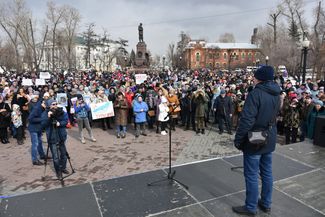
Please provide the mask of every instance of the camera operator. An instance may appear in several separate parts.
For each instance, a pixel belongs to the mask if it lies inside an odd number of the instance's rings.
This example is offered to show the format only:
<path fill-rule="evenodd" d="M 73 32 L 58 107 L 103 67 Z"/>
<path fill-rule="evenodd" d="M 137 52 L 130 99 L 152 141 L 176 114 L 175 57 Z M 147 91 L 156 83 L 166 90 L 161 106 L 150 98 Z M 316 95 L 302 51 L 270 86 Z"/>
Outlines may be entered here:
<path fill-rule="evenodd" d="M 68 122 L 68 117 L 67 113 L 63 111 L 63 108 L 59 108 L 57 103 L 54 99 L 50 99 L 46 101 L 46 110 L 42 114 L 42 126 L 46 129 L 46 133 L 48 142 L 52 155 L 54 165 L 57 176 L 60 180 L 62 173 L 68 174 L 70 172 L 66 168 L 67 159 L 65 141 L 66 143 L 67 135 L 66 126 Z M 58 149 L 59 147 L 60 157 L 58 155 Z"/>

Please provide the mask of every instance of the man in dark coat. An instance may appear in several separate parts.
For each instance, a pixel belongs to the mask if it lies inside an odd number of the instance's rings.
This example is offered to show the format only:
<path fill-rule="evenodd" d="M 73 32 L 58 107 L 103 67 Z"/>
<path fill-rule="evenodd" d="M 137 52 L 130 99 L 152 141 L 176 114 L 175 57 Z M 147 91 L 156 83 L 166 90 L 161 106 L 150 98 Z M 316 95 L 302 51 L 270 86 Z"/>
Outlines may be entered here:
<path fill-rule="evenodd" d="M 244 206 L 237 207 L 233 207 L 234 212 L 244 215 L 255 215 L 257 211 L 257 206 L 264 212 L 269 212 L 271 211 L 273 179 L 272 174 L 272 153 L 275 149 L 277 131 L 275 121 L 273 121 L 278 112 L 280 88 L 277 83 L 273 82 L 274 76 L 274 71 L 272 66 L 262 66 L 255 72 L 254 77 L 255 87 L 249 94 L 245 102 L 241 117 L 234 141 L 235 147 L 243 151 L 244 157 L 244 172 L 246 187 L 246 200 Z M 269 135 L 267 143 L 259 149 L 248 143 L 248 132 L 253 130 L 267 130 Z M 261 199 L 259 201 L 258 185 L 259 181 L 259 171 L 262 181 Z"/>
<path fill-rule="evenodd" d="M 68 122 L 68 116 L 66 112 L 64 112 L 62 108 L 57 108 L 57 103 L 54 99 L 50 99 L 46 101 L 46 110 L 42 114 L 42 127 L 46 129 L 47 140 L 52 154 L 53 160 L 54 165 L 57 177 L 60 179 L 62 178 L 62 173 L 68 174 L 70 172 L 66 168 L 67 156 L 65 143 L 67 139 L 67 135 L 66 126 Z M 60 153 L 60 156 L 57 154 Z"/>
<path fill-rule="evenodd" d="M 214 102 L 214 111 L 216 112 L 217 116 L 218 123 L 219 129 L 219 133 L 222 134 L 224 130 L 224 123 L 225 123 L 227 130 L 230 135 L 232 134 L 231 129 L 232 125 L 231 122 L 231 118 L 234 111 L 233 110 L 233 103 L 230 97 L 226 96 L 226 91 L 221 89 L 220 96 L 217 97 Z"/>
<path fill-rule="evenodd" d="M 42 118 L 42 114 L 45 108 L 45 101 L 43 104 L 40 100 L 38 103 L 33 105 L 33 108 L 30 113 L 28 119 L 29 123 L 28 128 L 30 134 L 32 147 L 31 145 L 31 152 L 32 164 L 35 165 L 43 165 L 43 163 L 39 160 L 38 156 L 39 154 L 40 159 L 45 159 L 45 154 L 43 149 L 42 140 L 42 124 L 41 126 Z"/>

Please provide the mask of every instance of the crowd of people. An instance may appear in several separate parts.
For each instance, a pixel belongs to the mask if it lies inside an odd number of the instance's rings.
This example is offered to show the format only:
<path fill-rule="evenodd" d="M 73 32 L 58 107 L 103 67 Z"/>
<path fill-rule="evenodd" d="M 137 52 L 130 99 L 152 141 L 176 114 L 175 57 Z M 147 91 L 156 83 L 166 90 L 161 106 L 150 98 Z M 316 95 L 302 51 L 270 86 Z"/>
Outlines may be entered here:
<path fill-rule="evenodd" d="M 176 130 L 176 126 L 185 130 L 193 130 L 197 134 L 204 134 L 208 124 L 217 124 L 221 135 L 226 130 L 230 135 L 236 130 L 247 95 L 254 87 L 253 82 L 254 72 L 231 72 L 205 69 L 195 70 L 146 72 L 147 80 L 140 84 L 136 84 L 135 73 L 130 71 L 100 72 L 95 71 L 53 74 L 44 86 L 22 86 L 22 78 L 38 79 L 38 74 L 22 74 L 12 73 L 2 77 L 0 84 L 0 138 L 2 143 L 9 143 L 9 135 L 16 139 L 21 146 L 26 138 L 26 128 L 29 131 L 32 145 L 32 164 L 37 165 L 42 165 L 41 159 L 46 159 L 42 144 L 42 132 L 46 130 L 48 142 L 52 144 L 65 143 L 67 132 L 66 128 L 78 127 L 80 142 L 86 143 L 83 131 L 84 126 L 92 142 L 96 142 L 92 130 L 95 125 L 100 125 L 103 130 L 111 130 L 115 125 L 117 138 L 125 138 L 129 127 L 134 127 L 136 137 L 145 136 L 153 130 L 162 135 L 167 135 L 167 129 Z M 284 135 L 286 144 L 302 141 L 307 137 L 313 140 L 315 125 L 315 121 L 318 116 L 325 115 L 325 107 L 324 80 L 313 81 L 309 78 L 305 85 L 298 82 L 293 83 L 279 75 L 273 80 L 281 87 L 280 104 L 280 111 L 277 118 L 278 133 Z M 114 107 L 114 116 L 93 121 L 89 103 L 98 103 L 111 101 Z M 55 156 L 56 151 L 51 146 L 52 156 L 58 170 L 61 165 L 61 170 L 65 171 L 66 158 Z M 57 93 L 67 93 L 67 107 L 59 108 L 56 99 Z M 57 146 L 62 149 L 59 153 L 64 153 L 65 146 Z M 78 98 L 72 103 L 71 98 Z"/>

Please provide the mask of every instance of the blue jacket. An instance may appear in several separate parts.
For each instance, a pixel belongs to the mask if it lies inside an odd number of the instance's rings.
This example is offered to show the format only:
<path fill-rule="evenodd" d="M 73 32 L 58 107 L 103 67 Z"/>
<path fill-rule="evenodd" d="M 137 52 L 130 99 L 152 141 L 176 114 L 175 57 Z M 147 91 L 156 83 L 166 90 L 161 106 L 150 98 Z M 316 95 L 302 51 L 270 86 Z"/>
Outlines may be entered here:
<path fill-rule="evenodd" d="M 75 105 L 74 106 L 74 107 L 77 118 L 87 118 L 88 116 L 88 111 L 90 111 L 90 107 L 86 104 L 84 106 L 78 105 L 79 106 Z"/>
<path fill-rule="evenodd" d="M 258 155 L 272 152 L 275 150 L 277 131 L 276 127 L 276 123 L 273 124 L 271 129 L 269 129 L 269 138 L 268 142 L 264 147 L 257 151 L 247 143 L 248 139 L 248 131 L 253 130 L 266 130 L 271 119 L 274 118 L 275 113 L 275 109 L 278 111 L 279 100 L 280 88 L 278 84 L 274 82 L 263 82 L 258 84 L 257 84 L 255 88 L 249 93 L 244 105 L 239 124 L 236 134 L 235 139 L 235 144 L 239 143 L 243 145 L 243 152 L 249 154 L 254 154 Z"/>
<path fill-rule="evenodd" d="M 38 101 L 33 107 L 33 108 L 30 113 L 28 119 L 29 123 L 28 128 L 29 132 L 42 132 L 42 127 L 41 122 L 42 124 L 42 118 L 43 108 L 41 104 L 41 101 Z"/>
<path fill-rule="evenodd" d="M 136 99 L 133 104 L 133 111 L 135 114 L 135 123 L 140 123 L 148 121 L 146 119 L 146 114 L 148 110 L 148 106 L 147 103 L 143 102 L 143 100 L 140 104 Z M 143 109 L 143 111 L 140 110 Z"/>
<path fill-rule="evenodd" d="M 66 124 L 67 126 L 68 120 L 68 116 L 66 112 L 62 111 L 64 113 L 55 119 L 60 123 L 60 126 L 59 127 L 53 126 L 52 118 L 48 118 L 48 114 L 49 110 L 47 108 L 42 114 L 42 127 L 46 129 L 46 132 L 48 143 L 53 144 L 59 143 L 63 143 L 66 141 L 67 137 Z"/>

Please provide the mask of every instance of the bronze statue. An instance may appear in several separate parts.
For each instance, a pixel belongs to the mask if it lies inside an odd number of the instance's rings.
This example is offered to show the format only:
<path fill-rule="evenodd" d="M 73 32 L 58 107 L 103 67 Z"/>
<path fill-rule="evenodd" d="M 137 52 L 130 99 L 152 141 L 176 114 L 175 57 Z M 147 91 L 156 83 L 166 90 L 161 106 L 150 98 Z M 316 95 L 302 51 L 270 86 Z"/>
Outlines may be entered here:
<path fill-rule="evenodd" d="M 143 30 L 142 23 L 140 23 L 139 27 L 138 25 L 139 37 L 139 42 L 143 42 Z"/>

